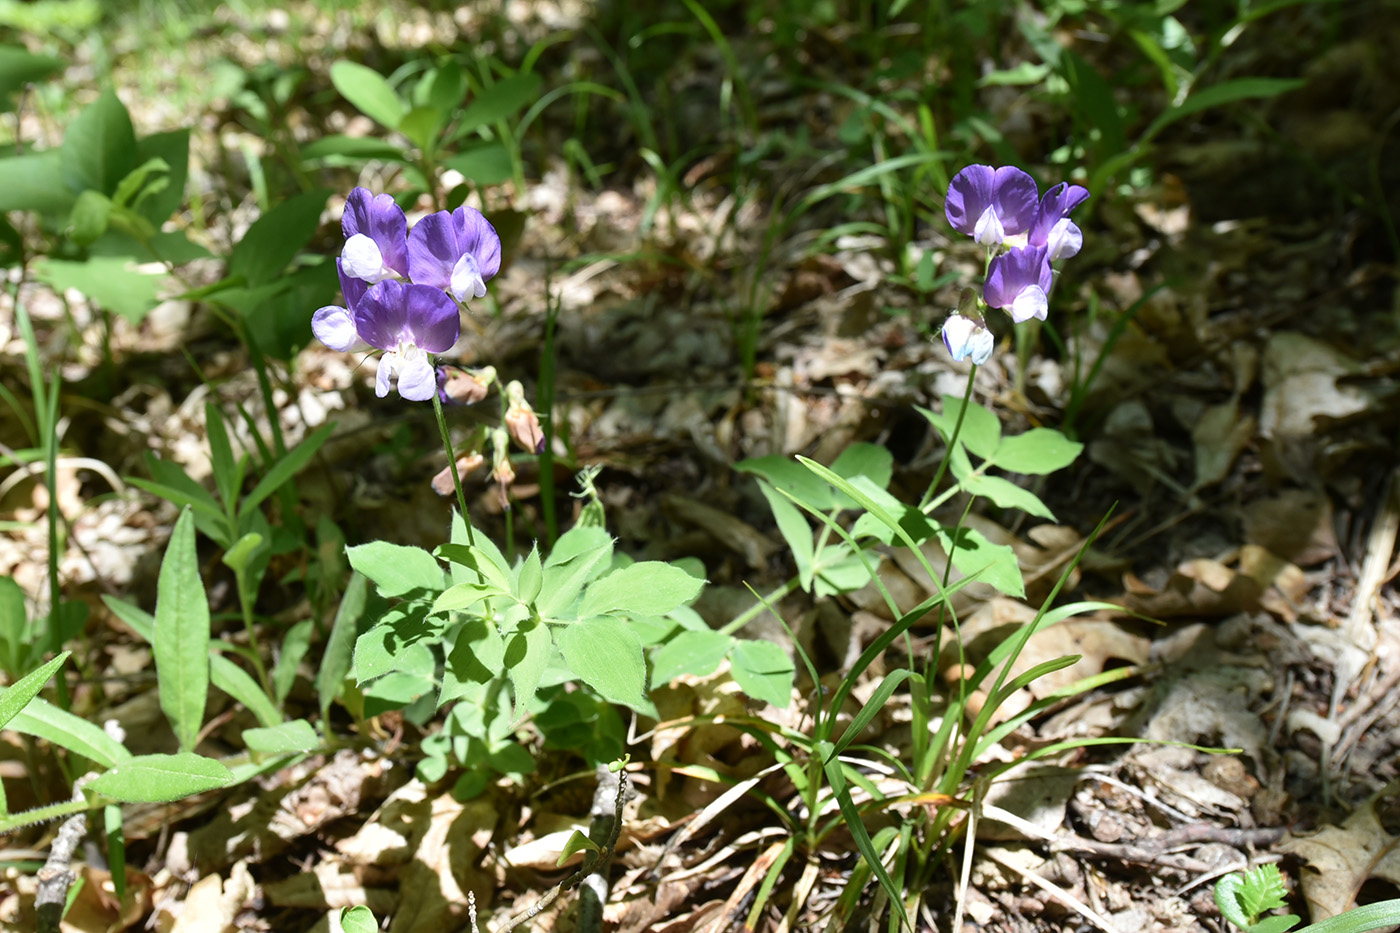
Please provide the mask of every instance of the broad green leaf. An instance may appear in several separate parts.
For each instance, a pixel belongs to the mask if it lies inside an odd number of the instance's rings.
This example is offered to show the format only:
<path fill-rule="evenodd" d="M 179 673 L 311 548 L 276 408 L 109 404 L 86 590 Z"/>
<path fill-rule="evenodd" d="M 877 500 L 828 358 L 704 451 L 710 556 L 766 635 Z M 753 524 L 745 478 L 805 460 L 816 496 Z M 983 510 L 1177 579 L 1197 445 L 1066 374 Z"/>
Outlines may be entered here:
<path fill-rule="evenodd" d="M 582 620 L 562 627 L 557 634 L 557 643 L 570 670 L 607 700 L 633 708 L 646 705 L 645 688 L 645 664 L 639 637 L 623 621 L 613 617 L 603 616 Z"/>
<path fill-rule="evenodd" d="M 431 674 L 401 671 L 393 671 L 364 688 L 364 715 L 369 718 L 393 710 L 402 709 L 435 693 L 436 685 Z"/>
<path fill-rule="evenodd" d="M 1083 449 L 1083 445 L 1067 438 L 1058 431 L 1046 428 L 1034 428 L 1022 434 L 1003 438 L 994 458 L 995 465 L 1008 471 L 1026 474 L 1044 475 L 1064 468 L 1073 463 Z"/>
<path fill-rule="evenodd" d="M 584 594 L 579 610 L 579 617 L 586 618 L 613 612 L 640 615 L 663 615 L 689 602 L 698 595 L 705 582 L 681 569 L 660 561 L 647 561 L 636 563 L 611 573 L 590 584 Z"/>
<path fill-rule="evenodd" d="M 460 583 L 448 587 L 435 599 L 432 608 L 432 612 L 463 611 L 491 597 L 510 595 L 505 591 L 491 584 Z"/>
<path fill-rule="evenodd" d="M 213 759 L 187 752 L 170 755 L 155 754 L 135 757 L 121 763 L 89 782 L 83 790 L 91 796 L 102 796 L 129 803 L 168 803 L 196 794 L 228 786 L 233 782 L 233 775 L 224 765 Z"/>
<path fill-rule="evenodd" d="M 961 427 L 957 430 L 959 442 L 971 452 L 984 459 L 990 458 L 1000 443 L 1001 433 L 1000 424 L 995 414 L 980 405 L 969 403 Z M 957 425 L 958 416 L 963 407 L 962 399 L 954 396 L 943 396 L 944 409 L 940 414 L 921 407 L 915 407 L 939 432 L 946 442 L 951 438 Z"/>
<path fill-rule="evenodd" d="M 80 246 L 89 246 L 107 231 L 114 205 L 112 201 L 101 193 L 92 189 L 86 189 L 78 197 L 70 214 L 68 236 L 72 241 Z"/>
<path fill-rule="evenodd" d="M 443 588 L 443 569 L 432 554 L 420 548 L 398 545 L 382 541 L 376 541 L 348 548 L 347 554 L 351 567 L 374 582 L 381 595 L 388 597 L 405 596 L 420 591 L 435 593 Z"/>
<path fill-rule="evenodd" d="M 229 258 L 229 277 L 240 277 L 251 286 L 267 284 L 277 279 L 315 233 L 320 223 L 320 217 L 330 193 L 330 189 L 316 189 L 295 196 L 277 205 L 253 223 L 235 246 Z"/>
<path fill-rule="evenodd" d="M 160 706 L 170 721 L 183 752 L 193 751 L 201 727 L 208 695 L 210 620 L 209 607 L 199 569 L 192 512 L 186 508 L 177 521 L 168 543 L 158 578 L 153 644 Z"/>
<path fill-rule="evenodd" d="M 860 476 L 865 476 L 882 489 L 887 488 L 891 480 L 893 471 L 893 456 L 887 448 L 879 445 L 863 442 L 850 444 L 831 464 L 831 470 L 838 475 L 850 479 Z"/>
<path fill-rule="evenodd" d="M 300 149 L 302 160 L 323 160 L 349 163 L 373 159 L 402 161 L 408 158 L 407 154 L 400 148 L 379 138 L 330 135 L 315 140 Z"/>
<path fill-rule="evenodd" d="M 0 729 L 4 728 L 7 723 L 20 713 L 25 707 L 43 688 L 72 653 L 65 651 L 40 667 L 23 677 L 0 693 Z"/>
<path fill-rule="evenodd" d="M 788 546 L 793 558 L 801 586 L 808 591 L 811 587 L 813 576 L 814 544 L 812 529 L 805 516 L 792 502 L 781 494 L 765 479 L 759 478 L 759 489 L 769 504 L 778 528 Z"/>
<path fill-rule="evenodd" d="M 789 457 L 777 456 L 769 456 L 741 461 L 733 466 L 737 471 L 755 474 L 765 479 L 777 489 L 789 493 L 799 501 L 819 511 L 827 511 L 834 507 L 835 500 L 831 489 L 809 471 Z"/>
<path fill-rule="evenodd" d="M 312 751 L 319 746 L 320 741 L 313 727 L 305 719 L 297 719 L 271 727 L 245 729 L 242 734 L 243 741 L 250 751 L 262 755 L 286 755 Z"/>
<path fill-rule="evenodd" d="M 542 563 L 537 542 L 526 559 L 521 565 L 518 571 L 516 591 L 518 598 L 524 603 L 533 603 L 540 591 L 542 584 Z"/>
<path fill-rule="evenodd" d="M 515 589 L 514 575 L 494 547 L 489 550 L 479 546 L 447 543 L 437 547 L 433 555 L 468 568 L 479 574 L 484 584 L 505 593 L 513 593 Z"/>
<path fill-rule="evenodd" d="M 108 89 L 69 123 L 60 151 L 64 178 L 72 190 L 94 189 L 104 194 L 111 194 L 119 181 L 136 166 L 138 151 L 133 127 L 127 110 L 112 90 Z"/>
<path fill-rule="evenodd" d="M 937 537 L 946 552 L 951 552 L 953 565 L 964 576 L 975 576 L 978 582 L 987 583 L 1006 595 L 1019 598 L 1025 595 L 1024 584 L 1017 558 L 1013 549 L 1006 545 L 997 545 L 990 542 L 980 533 L 970 528 L 964 527 L 958 530 L 956 549 L 952 547 L 952 540 L 947 529 L 937 528 Z"/>
<path fill-rule="evenodd" d="M 548 624 L 533 620 L 526 620 L 517 625 L 516 629 L 505 637 L 503 661 L 514 692 L 514 721 L 521 719 L 533 701 L 542 677 L 554 651 L 554 645 Z"/>
<path fill-rule="evenodd" d="M 730 653 L 732 676 L 747 695 L 785 709 L 790 702 L 795 670 L 792 658 L 776 643 L 764 641 L 735 640 Z"/>
<path fill-rule="evenodd" d="M 461 66 L 454 60 L 448 59 L 432 70 L 425 80 L 424 95 L 420 102 L 432 107 L 441 113 L 446 121 L 461 107 L 466 90 L 466 84 Z"/>
<path fill-rule="evenodd" d="M 438 128 L 441 124 L 442 116 L 436 109 L 428 106 L 417 106 L 405 112 L 398 125 L 398 131 L 426 154 L 433 151 Z"/>
<path fill-rule="evenodd" d="M 339 918 L 342 933 L 377 933 L 379 926 L 369 908 L 363 905 L 359 905 L 352 907 L 342 908 Z"/>
<path fill-rule="evenodd" d="M 492 621 L 478 616 L 469 619 L 457 629 L 455 642 L 444 666 L 441 691 L 437 704 L 441 706 L 466 694 L 472 685 L 487 684 L 501 674 L 504 669 L 504 642 Z"/>
<path fill-rule="evenodd" d="M 132 757 L 128 750 L 96 725 L 57 707 L 38 697 L 34 697 L 6 726 L 11 730 L 44 739 L 106 767 L 111 767 Z"/>
<path fill-rule="evenodd" d="M 137 143 L 138 158 L 143 161 L 159 160 L 167 166 L 166 184 L 160 191 L 151 191 L 136 207 L 137 212 L 158 228 L 176 212 L 184 202 L 189 160 L 189 128 L 143 136 Z M 165 249 L 157 249 L 162 257 L 168 259 Z M 183 234 L 175 233 L 178 239 L 185 239 Z"/>
<path fill-rule="evenodd" d="M 81 292 L 92 301 L 135 324 L 140 322 L 159 302 L 159 295 L 170 278 L 163 273 L 142 272 L 130 257 L 106 257 L 94 256 L 84 261 L 63 260 L 44 257 L 36 261 L 33 268 L 34 276 L 60 292 L 71 288 Z"/>
<path fill-rule="evenodd" d="M 1019 509 L 1033 516 L 1054 520 L 1054 515 L 1034 493 L 1000 477 L 969 473 L 966 477 L 958 476 L 962 489 L 969 494 L 987 498 L 1001 508 L 1014 508 Z"/>
<path fill-rule="evenodd" d="M 343 97 L 363 113 L 390 130 L 396 129 L 403 117 L 406 109 L 404 102 L 383 77 L 372 69 L 357 63 L 341 60 L 331 65 L 330 74 L 333 84 Z"/>
<path fill-rule="evenodd" d="M 76 195 L 64 181 L 62 162 L 59 149 L 54 149 L 43 152 L 0 158 L 0 211 L 32 211 L 52 215 L 65 215 L 72 209 Z"/>
<path fill-rule="evenodd" d="M 717 631 L 683 631 L 652 654 L 651 682 L 657 687 L 683 675 L 706 676 L 714 672 L 736 641 L 733 637 Z"/>
<path fill-rule="evenodd" d="M 357 638 L 354 651 L 353 668 L 357 683 L 363 684 L 397 669 L 417 675 L 430 675 L 435 664 L 433 653 L 426 640 L 436 634 L 435 630 L 425 625 L 416 617 L 393 610 L 378 624 Z"/>
<path fill-rule="evenodd" d="M 599 846 L 580 831 L 576 829 L 572 833 L 570 837 L 562 848 L 556 863 L 557 867 L 562 867 L 576 854 L 582 852 L 601 852 Z"/>
<path fill-rule="evenodd" d="M 536 602 L 536 610 L 543 619 L 562 619 L 567 611 L 576 619 L 578 614 L 572 612 L 572 608 L 586 582 L 607 565 L 612 555 L 612 542 L 608 537 L 605 543 L 571 557 L 566 563 L 555 563 L 553 553 L 544 566 L 541 595 Z"/>
<path fill-rule="evenodd" d="M 66 64 L 62 59 L 33 53 L 22 47 L 12 45 L 0 46 L 0 94 L 7 106 L 11 105 L 10 96 L 30 83 L 37 82 L 64 69 Z"/>
<path fill-rule="evenodd" d="M 559 537 L 544 564 L 546 568 L 562 564 L 581 554 L 605 548 L 607 559 L 611 559 L 613 540 L 604 528 L 596 526 L 577 525 Z"/>
<path fill-rule="evenodd" d="M 353 657 L 353 651 L 360 621 L 364 616 L 368 601 L 368 582 L 365 576 L 357 572 L 352 574 L 343 595 L 321 656 L 315 683 L 323 721 L 327 715 L 331 704 L 339 693 L 344 678 L 349 674 Z"/>
<path fill-rule="evenodd" d="M 481 90 L 474 101 L 462 112 L 458 120 L 457 137 L 481 126 L 493 124 L 500 120 L 509 118 L 538 98 L 542 80 L 539 75 L 531 72 L 524 72 L 507 77 L 490 87 Z"/>
<path fill-rule="evenodd" d="M 442 160 L 444 167 L 459 171 L 465 178 L 478 185 L 493 185 L 503 183 L 511 177 L 513 171 L 509 152 L 504 145 L 497 142 L 485 142 L 478 145 L 466 147 Z"/>

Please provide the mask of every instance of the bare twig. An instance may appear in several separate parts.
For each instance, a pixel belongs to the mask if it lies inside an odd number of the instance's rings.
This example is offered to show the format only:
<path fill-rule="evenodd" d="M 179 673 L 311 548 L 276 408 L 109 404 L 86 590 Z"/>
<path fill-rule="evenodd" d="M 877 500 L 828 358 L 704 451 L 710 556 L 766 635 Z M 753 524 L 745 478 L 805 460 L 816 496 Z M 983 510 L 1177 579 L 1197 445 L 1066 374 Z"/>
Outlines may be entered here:
<path fill-rule="evenodd" d="M 77 846 L 87 833 L 86 812 L 78 811 L 61 824 L 45 864 L 37 873 L 38 885 L 35 901 L 38 933 L 59 933 L 69 888 L 76 878 L 71 868 L 72 858 Z M 82 800 L 81 786 L 87 779 L 80 779 L 74 787 L 74 800 Z"/>

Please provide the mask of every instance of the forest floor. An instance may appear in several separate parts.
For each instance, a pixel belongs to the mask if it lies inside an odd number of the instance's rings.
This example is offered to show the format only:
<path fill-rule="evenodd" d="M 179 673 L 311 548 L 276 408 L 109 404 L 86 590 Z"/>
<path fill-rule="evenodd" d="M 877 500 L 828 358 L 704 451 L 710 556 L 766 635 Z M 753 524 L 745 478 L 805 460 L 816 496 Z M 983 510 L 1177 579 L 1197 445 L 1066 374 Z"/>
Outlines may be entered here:
<path fill-rule="evenodd" d="M 1400 878 L 1400 622 L 1396 395 L 1400 332 L 1393 219 L 1400 182 L 1393 116 L 1400 107 L 1400 13 L 1368 2 L 1364 17 L 1304 3 L 1261 20 L 1222 58 L 1221 73 L 1303 77 L 1298 91 L 1181 120 L 1144 151 L 1142 185 L 1094 192 L 1080 219 L 1086 243 L 1051 297 L 1055 337 L 1026 328 L 977 370 L 973 398 L 999 415 L 1006 433 L 1073 420 L 1085 455 L 1037 487 L 1058 523 L 992 510 L 969 517 L 982 534 L 1015 547 L 1029 584 L 1025 602 L 969 586 L 957 607 L 969 656 L 1028 618 L 1107 515 L 1059 599 L 1101 599 L 1124 607 L 1048 628 L 1029 642 L 1024 665 L 1077 653 L 1078 664 L 1025 690 L 1022 707 L 1081 677 L 1123 669 L 1006 736 L 988 761 L 1088 736 L 1141 736 L 1164 744 L 1080 748 L 1034 762 L 989 790 L 964 901 L 966 926 L 992 931 L 1220 929 L 1214 880 L 1260 861 L 1279 860 L 1294 885 L 1294 912 L 1316 918 L 1396 894 Z M 746 457 L 803 454 L 825 464 L 858 440 L 892 451 L 895 495 L 916 500 L 931 479 L 943 446 L 914 408 L 962 394 L 968 368 L 951 361 L 936 332 L 981 260 L 932 210 L 920 213 L 907 245 L 855 232 L 809 248 L 847 209 L 870 213 L 871 199 L 833 198 L 775 244 L 764 243 L 784 172 L 797 191 L 832 177 L 779 149 L 760 159 L 766 183 L 736 191 L 731 146 L 681 165 L 681 193 L 663 198 L 629 127 L 583 140 L 606 184 L 586 184 L 558 156 L 571 124 L 554 116 L 523 191 L 506 182 L 488 206 L 522 221 L 486 312 L 457 350 L 464 365 L 491 365 L 534 397 L 548 308 L 557 308 L 555 420 L 569 440 L 556 472 L 561 527 L 572 521 L 574 470 L 593 465 L 608 531 L 637 559 L 701 558 L 710 584 L 697 610 L 718 625 L 790 577 L 793 563 L 754 480 L 733 468 Z M 389 714 L 340 752 L 307 759 L 249 785 L 126 813 L 132 900 L 116 905 L 95 847 L 65 930 L 326 930 L 330 909 L 364 902 L 397 933 L 463 930 L 468 890 L 489 930 L 551 891 L 562 833 L 587 823 L 595 773 L 567 751 L 533 746 L 538 770 L 522 785 L 504 779 L 469 801 L 412 777 L 420 729 Z M 116 720 L 133 752 L 173 749 L 149 676 L 150 652 L 102 605 L 106 594 L 151 608 L 158 564 L 177 510 L 124 484 L 151 451 L 207 478 L 204 401 L 262 406 L 245 350 L 199 303 L 168 302 L 135 327 L 118 318 L 109 335 L 90 308 L 26 282 L 23 293 L 50 365 L 63 374 L 64 454 L 77 458 L 61 472 L 56 505 L 68 522 L 63 588 L 91 605 L 75 707 L 93 721 Z M 746 781 L 771 762 L 749 732 L 721 723 L 660 730 L 633 721 L 629 748 L 635 763 L 604 922 L 622 933 L 739 928 L 783 831 L 770 810 L 746 797 L 699 821 L 725 788 L 702 774 Z M 333 517 L 351 543 L 374 538 L 429 546 L 442 540 L 452 505 L 429 482 L 445 465 L 430 410 L 375 399 L 372 368 L 314 343 L 277 374 L 288 444 L 330 420 L 336 435 L 298 484 L 309 511 Z M 425 46 L 469 42 L 480 22 L 411 8 L 356 34 L 339 15 L 293 11 L 295 42 L 280 10 L 193 33 L 184 60 L 307 69 L 282 118 L 299 138 L 368 129 L 329 89 L 328 62 L 348 56 L 388 70 Z M 254 185 L 238 154 L 266 144 L 233 96 L 186 103 L 190 78 L 153 72 L 121 41 L 106 45 L 118 91 L 143 133 L 194 124 L 195 172 L 216 253 L 256 216 Z M 870 587 L 836 598 L 788 595 L 777 609 L 822 673 L 840 675 L 891 616 Z M 818 87 L 783 83 L 780 76 L 749 88 L 764 133 L 843 151 L 856 103 Z M 849 839 L 836 834 L 805 868 L 794 858 L 757 921 L 762 930 L 824 925 L 856 862 Z M 669 719 L 755 716 L 802 730 L 816 687 L 800 665 L 792 702 L 783 710 L 746 700 L 726 673 L 652 686 Z M 670 83 L 682 151 L 722 130 L 723 54 L 693 38 L 671 70 L 641 77 Z M 43 484 L 3 481 L 0 568 L 42 605 L 47 564 Z M 601 69 L 594 40 L 573 5 L 528 4 L 513 26 L 523 44 L 553 29 L 570 34 L 540 60 L 547 84 L 569 69 Z M 0 924 L 24 930 L 52 823 L 0 841 Z M 1057 148 L 1054 124 L 1015 87 L 990 87 L 983 106 L 1022 155 Z M 0 768 L 12 810 L 67 796 L 64 778 L 5 733 Z M 913 919 L 919 929 L 949 929 L 958 895 L 961 843 Z M 842 31 L 812 29 L 791 53 L 823 77 L 866 65 L 842 56 Z M 514 490 L 512 533 L 523 542 L 544 526 L 538 473 L 523 463 Z M 503 541 L 506 525 L 497 489 L 481 471 L 466 478 L 472 521 Z M 863 743 L 898 751 L 908 739 L 908 697 L 897 693 L 868 727 Z M 907 606 L 932 593 L 913 563 L 891 553 L 879 573 Z M 901 279 L 897 248 L 932 253 L 943 280 L 926 296 Z M 23 398 L 23 342 L 7 309 L 0 320 L 5 385 Z M 268 584 L 265 616 L 288 625 L 308 612 L 295 584 Z M 237 748 L 238 711 L 226 702 L 205 738 L 211 750 Z M 333 172 L 337 184 L 393 190 L 391 168 Z M 756 294 L 760 310 L 749 382 L 737 335 Z M 529 921 L 535 928 L 572 928 L 572 892 Z M 319 246 L 338 251 L 340 196 L 328 205 Z M 755 786 L 793 809 L 796 791 L 779 772 Z M 315 709 L 313 653 L 289 700 Z M 767 615 L 745 633 L 792 646 L 785 628 Z M 873 882 L 854 924 L 875 929 Z M 461 435 L 486 414 L 449 411 Z M 858 688 L 902 662 L 902 644 Z M 916 627 L 910 647 L 927 649 L 935 631 Z M 762 42 L 734 45 L 761 63 Z M 1111 62 L 1114 45 L 1079 52 Z M 1221 756 L 1184 745 L 1241 748 Z"/>

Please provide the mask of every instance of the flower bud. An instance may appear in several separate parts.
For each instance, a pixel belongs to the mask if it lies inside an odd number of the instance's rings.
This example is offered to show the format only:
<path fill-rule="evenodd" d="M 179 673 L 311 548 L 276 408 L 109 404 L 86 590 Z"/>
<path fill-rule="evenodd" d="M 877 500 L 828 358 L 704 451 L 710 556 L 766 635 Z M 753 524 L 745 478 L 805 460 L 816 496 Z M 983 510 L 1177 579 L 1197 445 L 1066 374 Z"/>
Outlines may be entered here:
<path fill-rule="evenodd" d="M 951 356 L 957 361 L 970 357 L 974 364 L 982 365 L 990 358 L 995 344 L 994 336 L 985 326 L 980 318 L 968 317 L 956 312 L 949 317 L 942 330 L 942 338 Z"/>
<path fill-rule="evenodd" d="M 536 414 L 524 396 L 523 388 L 518 381 L 512 381 L 507 385 L 505 394 L 508 404 L 503 420 L 510 434 L 522 448 L 531 453 L 538 454 L 543 452 L 545 445 L 545 438 Z"/>
<path fill-rule="evenodd" d="M 509 508 L 509 489 L 517 477 L 509 458 L 509 436 L 505 429 L 497 428 L 492 433 L 493 455 L 493 464 L 492 477 L 498 482 L 500 502 L 503 510 Z"/>
<path fill-rule="evenodd" d="M 452 495 L 455 490 L 451 467 L 446 467 L 436 475 L 431 480 L 432 487 L 437 494 L 444 497 Z M 461 456 L 456 462 L 458 480 L 478 468 L 485 463 L 485 458 L 479 452 L 474 451 Z"/>
<path fill-rule="evenodd" d="M 495 381 L 496 373 L 494 367 L 489 366 L 474 370 L 444 366 L 438 366 L 437 375 L 440 400 L 445 404 L 457 404 L 468 405 L 481 401 L 488 394 L 491 384 Z"/>

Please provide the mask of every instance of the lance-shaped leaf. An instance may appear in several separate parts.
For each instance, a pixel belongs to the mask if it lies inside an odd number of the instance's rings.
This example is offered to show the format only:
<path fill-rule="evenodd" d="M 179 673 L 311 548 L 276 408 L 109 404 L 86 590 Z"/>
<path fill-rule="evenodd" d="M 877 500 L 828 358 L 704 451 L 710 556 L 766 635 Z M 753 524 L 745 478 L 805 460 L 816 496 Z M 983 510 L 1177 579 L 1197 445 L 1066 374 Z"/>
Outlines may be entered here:
<path fill-rule="evenodd" d="M 209 689 L 209 663 L 210 615 L 204 586 L 199 574 L 193 515 L 187 507 L 182 513 L 172 533 L 159 573 L 153 644 L 160 704 L 171 723 L 183 751 L 193 751 L 202 724 Z"/>

